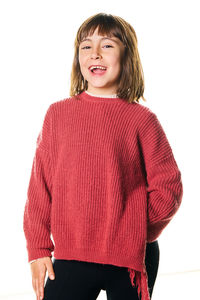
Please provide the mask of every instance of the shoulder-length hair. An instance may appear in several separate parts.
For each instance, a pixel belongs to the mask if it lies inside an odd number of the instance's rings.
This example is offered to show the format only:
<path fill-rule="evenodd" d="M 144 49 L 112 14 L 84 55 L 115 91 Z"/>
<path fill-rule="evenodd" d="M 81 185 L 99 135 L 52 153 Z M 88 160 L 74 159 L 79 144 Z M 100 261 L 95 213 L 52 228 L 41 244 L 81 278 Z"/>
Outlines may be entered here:
<path fill-rule="evenodd" d="M 117 96 L 121 98 L 126 99 L 130 103 L 135 101 L 138 102 L 141 97 L 145 102 L 146 100 L 143 95 L 144 91 L 144 76 L 137 45 L 137 37 L 135 31 L 131 25 L 123 19 L 121 17 L 109 14 L 99 13 L 92 16 L 85 20 L 78 30 L 74 43 L 74 57 L 72 65 L 71 75 L 70 90 L 70 96 L 74 96 L 88 89 L 88 82 L 84 78 L 82 74 L 80 69 L 79 58 L 79 46 L 82 40 L 86 37 L 93 34 L 96 28 L 98 27 L 98 34 L 102 35 L 106 35 L 110 37 L 114 36 L 120 39 L 124 45 L 125 49 L 124 54 L 121 60 L 121 72 L 117 92 Z"/>

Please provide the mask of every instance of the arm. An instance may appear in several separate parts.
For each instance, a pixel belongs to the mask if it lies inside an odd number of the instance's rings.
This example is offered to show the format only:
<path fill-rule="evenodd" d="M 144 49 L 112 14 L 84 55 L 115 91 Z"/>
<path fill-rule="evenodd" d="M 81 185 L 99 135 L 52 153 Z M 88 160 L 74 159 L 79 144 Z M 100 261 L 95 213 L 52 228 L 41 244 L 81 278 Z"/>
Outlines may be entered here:
<path fill-rule="evenodd" d="M 26 245 L 28 253 L 28 261 L 47 256 L 52 257 L 51 252 L 55 249 L 52 241 L 50 238 L 50 221 L 51 199 L 52 180 L 51 155 L 51 146 L 50 142 L 51 134 L 51 105 L 46 113 L 43 124 L 42 128 L 37 138 L 37 142 L 35 154 L 32 166 L 30 179 L 28 188 L 26 204 L 25 205 L 23 220 L 23 227 L 26 240 Z"/>
<path fill-rule="evenodd" d="M 38 259 L 34 259 L 34 260 L 29 261 L 30 264 L 37 260 Z"/>
<path fill-rule="evenodd" d="M 30 264 L 34 262 L 40 258 L 38 258 L 30 261 L 29 262 Z"/>
<path fill-rule="evenodd" d="M 172 150 L 165 133 L 156 115 L 149 110 L 147 115 L 142 123 L 142 128 L 140 132 L 140 139 L 146 172 L 147 185 L 148 217 L 147 238 L 147 242 L 155 241 L 170 221 L 177 211 L 182 201 L 183 189 L 181 178 L 181 174 L 173 155 Z"/>

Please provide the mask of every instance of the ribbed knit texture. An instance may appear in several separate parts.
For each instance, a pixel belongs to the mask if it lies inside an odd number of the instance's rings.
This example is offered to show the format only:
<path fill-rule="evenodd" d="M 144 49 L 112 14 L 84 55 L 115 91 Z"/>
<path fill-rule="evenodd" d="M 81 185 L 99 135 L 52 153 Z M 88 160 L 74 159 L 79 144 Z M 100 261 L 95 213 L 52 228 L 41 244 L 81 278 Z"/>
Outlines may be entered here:
<path fill-rule="evenodd" d="M 145 261 L 146 242 L 151 242 L 157 239 L 179 208 L 182 199 L 183 191 L 181 175 L 165 133 L 156 115 L 148 108 L 138 103 L 128 103 L 125 99 L 96 97 L 83 92 L 81 94 L 52 103 L 47 110 L 44 119 L 42 128 L 37 138 L 36 147 L 27 194 L 27 198 L 24 213 L 23 227 L 27 243 L 28 261 L 47 256 L 52 257 L 53 250 L 55 259 L 79 260 L 127 267 L 130 272 L 130 276 L 133 285 L 138 285 L 138 290 L 142 295 L 142 300 L 149 299 Z"/>

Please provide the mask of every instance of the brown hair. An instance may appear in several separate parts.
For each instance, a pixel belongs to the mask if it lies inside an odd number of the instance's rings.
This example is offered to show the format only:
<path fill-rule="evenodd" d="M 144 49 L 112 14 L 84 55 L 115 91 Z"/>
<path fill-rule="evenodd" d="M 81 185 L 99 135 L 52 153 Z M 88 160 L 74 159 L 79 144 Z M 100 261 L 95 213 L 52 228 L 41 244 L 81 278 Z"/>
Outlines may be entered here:
<path fill-rule="evenodd" d="M 144 91 L 144 78 L 143 71 L 137 46 L 137 39 L 136 34 L 132 26 L 123 19 L 121 17 L 103 13 L 99 13 L 87 18 L 79 28 L 75 39 L 74 46 L 74 57 L 72 65 L 71 75 L 70 92 L 70 96 L 74 96 L 88 89 L 88 83 L 83 77 L 80 69 L 79 58 L 79 47 L 80 43 L 83 39 L 89 35 L 93 34 L 93 33 L 98 26 L 98 33 L 102 35 L 113 36 L 119 38 L 125 46 L 124 54 L 122 58 L 121 65 L 122 67 L 119 81 L 119 85 L 117 91 L 117 96 L 121 98 L 126 99 L 130 103 L 135 101 L 138 102 L 141 97 L 145 102 L 146 100 L 143 95 Z"/>

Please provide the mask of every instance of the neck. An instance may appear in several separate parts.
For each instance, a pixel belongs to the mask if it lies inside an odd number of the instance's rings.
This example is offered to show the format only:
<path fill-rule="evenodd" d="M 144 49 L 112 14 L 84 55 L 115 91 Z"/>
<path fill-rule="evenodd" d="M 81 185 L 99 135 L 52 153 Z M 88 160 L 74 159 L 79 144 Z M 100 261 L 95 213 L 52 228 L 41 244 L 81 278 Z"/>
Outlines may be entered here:
<path fill-rule="evenodd" d="M 117 95 L 118 94 L 112 94 L 106 95 L 100 94 L 102 95 L 97 95 L 87 91 L 86 89 L 85 93 L 87 93 L 87 94 L 95 97 L 110 98 L 118 98 Z"/>
<path fill-rule="evenodd" d="M 84 101 L 96 103 L 102 102 L 107 103 L 118 103 L 127 102 L 126 100 L 119 97 L 113 94 L 111 95 L 94 95 L 87 91 L 83 91 L 83 92 L 77 95 L 78 99 L 82 101 Z"/>

